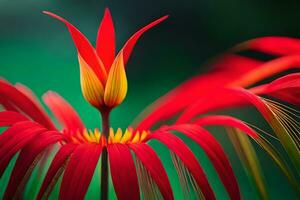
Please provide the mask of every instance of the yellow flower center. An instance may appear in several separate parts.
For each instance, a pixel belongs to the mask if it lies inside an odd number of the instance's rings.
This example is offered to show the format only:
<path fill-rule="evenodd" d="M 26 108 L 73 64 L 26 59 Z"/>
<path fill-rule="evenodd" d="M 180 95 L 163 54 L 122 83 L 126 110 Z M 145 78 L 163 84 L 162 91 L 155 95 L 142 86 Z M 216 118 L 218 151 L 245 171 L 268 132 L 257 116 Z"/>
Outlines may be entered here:
<path fill-rule="evenodd" d="M 144 130 L 142 131 L 135 131 L 134 132 L 132 128 L 128 128 L 123 132 L 119 127 L 115 132 L 111 127 L 109 132 L 108 141 L 106 138 L 99 130 L 99 129 L 95 128 L 94 130 L 89 130 L 85 129 L 82 131 L 77 131 L 70 136 L 72 142 L 73 142 L 77 144 L 84 143 L 94 143 L 103 145 L 110 144 L 120 143 L 121 144 L 132 144 L 144 142 L 149 134 L 149 132 Z"/>

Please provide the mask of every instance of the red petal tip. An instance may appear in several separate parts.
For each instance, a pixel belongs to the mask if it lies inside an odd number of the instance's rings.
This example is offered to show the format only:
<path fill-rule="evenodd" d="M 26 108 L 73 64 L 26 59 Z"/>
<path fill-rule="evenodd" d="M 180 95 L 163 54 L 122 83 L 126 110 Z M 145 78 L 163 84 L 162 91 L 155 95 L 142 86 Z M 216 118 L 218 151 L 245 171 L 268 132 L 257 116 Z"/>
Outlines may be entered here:
<path fill-rule="evenodd" d="M 43 11 L 43 13 L 57 19 L 65 23 L 68 23 L 66 22 L 68 21 L 63 18 L 51 12 L 47 11 Z"/>

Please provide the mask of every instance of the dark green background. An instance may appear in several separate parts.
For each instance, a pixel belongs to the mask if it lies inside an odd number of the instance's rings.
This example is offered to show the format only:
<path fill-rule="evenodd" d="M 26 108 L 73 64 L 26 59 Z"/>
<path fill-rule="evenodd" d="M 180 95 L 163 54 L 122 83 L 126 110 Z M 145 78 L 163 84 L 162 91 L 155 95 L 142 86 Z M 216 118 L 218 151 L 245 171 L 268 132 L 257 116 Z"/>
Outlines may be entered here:
<path fill-rule="evenodd" d="M 95 44 L 97 29 L 105 7 L 109 6 L 113 16 L 117 34 L 117 48 L 121 47 L 131 34 L 152 20 L 166 14 L 170 14 L 170 18 L 144 35 L 137 45 L 127 66 L 127 72 L 129 83 L 129 89 L 127 97 L 123 104 L 112 113 L 112 126 L 125 128 L 144 107 L 169 90 L 190 77 L 206 71 L 201 65 L 207 59 L 222 52 L 236 43 L 255 37 L 270 35 L 280 35 L 300 37 L 299 20 L 300 1 L 267 1 L 214 0 L 176 1 L 172 0 L 124 1 L 100 1 L 66 0 L 62 1 L 36 0 L 0 0 L 0 76 L 14 83 L 20 82 L 30 87 L 39 97 L 48 90 L 55 90 L 68 100 L 76 109 L 90 128 L 99 127 L 100 121 L 98 114 L 82 97 L 79 82 L 79 73 L 76 52 L 69 34 L 63 24 L 49 17 L 42 14 L 43 10 L 51 11 L 63 16 L 76 26 Z M 259 151 L 260 157 L 267 180 L 268 190 L 272 199 L 291 199 L 295 197 L 286 180 L 277 168 L 265 154 Z M 258 198 L 242 169 L 227 138 L 221 134 L 217 134 L 231 159 L 240 184 L 244 199 L 254 199 Z M 216 192 L 218 199 L 228 199 L 227 195 L 212 167 L 203 153 L 194 143 L 187 141 L 198 156 Z M 182 198 L 177 179 L 170 160 L 168 150 L 160 145 L 153 144 L 162 158 L 170 176 L 176 197 Z M 245 110 L 232 113 L 263 127 L 264 123 L 254 121 L 258 119 L 252 110 Z M 87 199 L 99 198 L 98 185 L 99 181 L 96 176 L 89 190 Z M 8 175 L 7 171 L 5 176 L 0 181 L 0 189 L 1 195 Z M 222 130 L 215 128 L 215 133 Z"/>

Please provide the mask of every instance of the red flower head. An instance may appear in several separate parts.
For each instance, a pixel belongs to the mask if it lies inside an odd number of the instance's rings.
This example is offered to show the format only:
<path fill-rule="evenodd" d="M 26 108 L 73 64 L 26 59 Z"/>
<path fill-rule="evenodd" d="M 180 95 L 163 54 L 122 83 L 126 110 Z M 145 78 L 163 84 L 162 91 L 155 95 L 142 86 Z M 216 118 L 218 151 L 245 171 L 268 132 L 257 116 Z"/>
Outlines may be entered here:
<path fill-rule="evenodd" d="M 96 49 L 92 46 L 86 37 L 74 26 L 64 19 L 50 12 L 43 12 L 63 22 L 68 28 L 72 37 L 78 52 L 78 56 L 80 68 L 81 86 L 83 95 L 88 102 L 100 110 L 108 110 L 120 104 L 125 98 L 127 91 L 127 81 L 125 69 L 126 64 L 136 43 L 144 32 L 166 19 L 169 16 L 165 16 L 155 21 L 144 27 L 130 37 L 118 54 L 115 57 L 115 32 L 113 23 L 109 9 L 106 9 L 103 18 L 99 27 L 96 44 Z"/>
<path fill-rule="evenodd" d="M 127 82 L 124 67 L 137 40 L 145 31 L 166 18 L 161 18 L 145 27 L 132 36 L 116 56 L 113 23 L 107 9 L 100 26 L 95 50 L 84 36 L 73 26 L 63 19 L 53 14 L 48 14 L 64 22 L 70 31 L 78 51 L 81 73 L 81 84 L 84 97 L 102 112 L 103 130 L 87 128 L 71 105 L 54 92 L 47 92 L 42 98 L 60 124 L 62 128 L 57 128 L 32 92 L 24 86 L 20 85 L 15 86 L 4 80 L 0 80 L 0 102 L 5 110 L 0 113 L 0 126 L 8 127 L 0 136 L 0 178 L 16 153 L 20 152 L 15 163 L 3 199 L 21 198 L 32 171 L 40 160 L 43 169 L 54 146 L 58 147 L 40 187 L 37 199 L 47 199 L 58 179 L 62 176 L 59 199 L 83 199 L 86 193 L 101 155 L 101 198 L 107 200 L 108 172 L 108 159 L 113 186 L 119 200 L 140 199 L 141 195 L 146 199 L 174 199 L 173 192 L 168 176 L 158 153 L 149 145 L 149 141 L 156 140 L 168 148 L 185 197 L 215 199 L 215 194 L 195 154 L 175 132 L 180 133 L 193 141 L 202 148 L 211 162 L 231 199 L 242 199 L 239 186 L 229 160 L 221 145 L 206 128 L 206 126 L 219 125 L 227 127 L 231 140 L 248 171 L 254 179 L 261 197 L 268 198 L 268 194 L 265 189 L 255 152 L 248 138 L 252 139 L 264 149 L 281 169 L 297 192 L 299 192 L 299 186 L 294 176 L 278 153 L 259 132 L 258 128 L 234 117 L 223 115 L 206 115 L 210 112 L 238 106 L 254 106 L 271 126 L 296 168 L 300 170 L 299 147 L 299 122 L 290 116 L 296 115 L 295 110 L 285 105 L 278 103 L 276 99 L 299 106 L 300 73 L 296 73 L 287 75 L 265 84 L 253 87 L 252 84 L 285 70 L 300 66 L 300 41 L 296 39 L 282 38 L 261 38 L 247 42 L 232 49 L 232 52 L 249 48 L 278 56 L 270 61 L 261 61 L 231 53 L 223 56 L 212 63 L 214 70 L 206 74 L 197 76 L 187 81 L 161 98 L 146 110 L 148 114 L 140 115 L 135 124 L 124 130 L 109 128 L 109 112 L 102 111 L 117 106 L 124 99 L 127 89 Z M 178 116 L 175 123 L 169 123 L 168 118 Z M 152 127 L 158 122 L 165 124 L 156 129 Z"/>

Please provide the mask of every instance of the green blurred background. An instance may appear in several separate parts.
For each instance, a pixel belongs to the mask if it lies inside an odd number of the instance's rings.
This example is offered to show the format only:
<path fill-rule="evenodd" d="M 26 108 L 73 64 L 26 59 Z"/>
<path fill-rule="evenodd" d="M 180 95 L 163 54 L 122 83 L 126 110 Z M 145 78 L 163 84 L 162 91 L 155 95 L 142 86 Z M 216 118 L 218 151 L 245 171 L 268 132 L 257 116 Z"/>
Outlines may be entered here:
<path fill-rule="evenodd" d="M 63 16 L 76 26 L 94 43 L 98 26 L 106 6 L 111 9 L 116 29 L 118 50 L 132 33 L 152 20 L 166 14 L 170 14 L 170 18 L 144 35 L 138 43 L 127 66 L 127 72 L 129 83 L 129 89 L 127 97 L 123 104 L 112 113 L 112 126 L 125 128 L 144 107 L 169 90 L 190 77 L 208 70 L 200 65 L 208 59 L 224 51 L 236 43 L 255 37 L 271 35 L 279 35 L 300 37 L 299 1 L 249 0 L 188 0 L 182 1 L 166 0 L 162 1 L 156 0 L 133 1 L 69 0 L 58 1 L 42 0 L 0 0 L 0 76 L 14 83 L 19 82 L 29 86 L 40 98 L 45 91 L 52 90 L 58 92 L 72 104 L 82 117 L 89 128 L 100 127 L 100 121 L 97 111 L 87 104 L 82 97 L 79 82 L 79 73 L 76 52 L 68 32 L 62 23 L 42 14 L 42 10 L 48 10 Z M 265 174 L 271 199 L 297 199 L 286 180 L 278 169 L 266 154 L 258 150 Z M 244 199 L 258 199 L 257 193 L 251 185 L 226 137 L 220 133 L 216 135 L 223 145 L 231 160 L 240 184 Z M 228 199 L 227 195 L 211 165 L 201 149 L 191 142 L 186 140 L 196 153 L 216 192 L 218 199 Z M 154 143 L 152 144 L 159 153 L 169 174 L 176 198 L 181 199 L 182 195 L 175 172 L 170 159 L 168 150 L 161 145 Z M 261 127 L 265 126 L 261 119 L 256 117 L 256 112 L 250 109 L 231 112 L 231 114 L 241 117 L 249 122 L 257 124 Z M 86 199 L 99 199 L 99 178 L 95 176 L 87 194 Z M 0 195 L 2 195 L 9 175 L 9 169 L 0 181 Z M 55 199 L 58 191 L 57 187 L 51 198 Z M 214 129 L 215 133 L 222 129 Z M 31 193 L 29 188 L 26 193 Z"/>

